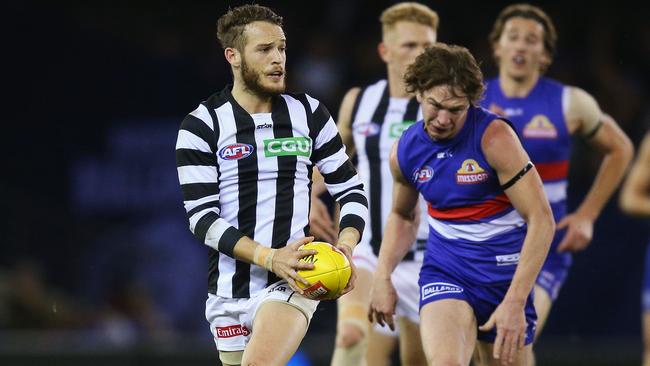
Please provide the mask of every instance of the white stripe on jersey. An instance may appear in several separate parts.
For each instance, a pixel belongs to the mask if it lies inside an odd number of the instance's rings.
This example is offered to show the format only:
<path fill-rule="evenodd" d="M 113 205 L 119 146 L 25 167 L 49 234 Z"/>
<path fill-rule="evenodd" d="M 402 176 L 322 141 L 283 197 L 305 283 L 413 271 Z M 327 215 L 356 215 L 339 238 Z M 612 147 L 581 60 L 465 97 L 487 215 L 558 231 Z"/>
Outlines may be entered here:
<path fill-rule="evenodd" d="M 311 163 L 308 157 L 300 156 L 297 157 L 298 161 L 305 164 L 297 164 L 297 168 L 295 174 L 293 209 L 293 213 L 289 243 L 304 237 L 304 229 L 308 222 L 309 207 L 302 203 L 310 201 L 308 167 Z M 287 104 L 292 125 L 294 136 L 309 136 L 309 130 L 308 122 L 306 118 L 307 113 L 313 112 L 318 106 L 319 102 L 307 95 L 307 99 L 310 101 L 311 111 L 306 111 L 304 105 L 296 99 L 288 95 L 282 95 Z M 311 104 L 313 99 L 315 105 Z M 313 149 L 317 148 L 316 144 Z"/>
<path fill-rule="evenodd" d="M 451 224 L 434 218 L 428 215 L 428 221 L 431 228 L 441 235 L 448 239 L 456 240 L 460 239 L 478 242 L 486 241 L 496 236 L 504 234 L 519 227 L 525 226 L 525 222 L 516 210 L 512 210 L 510 213 L 488 222 L 472 224 Z"/>
<path fill-rule="evenodd" d="M 212 182 L 216 181 L 218 177 L 216 169 L 214 167 L 206 166 L 185 166 L 177 168 L 180 184 L 187 184 L 208 182 Z"/>
<path fill-rule="evenodd" d="M 193 209 L 198 206 L 211 201 L 219 201 L 219 194 L 214 195 L 206 196 L 196 200 L 184 201 L 184 207 L 187 212 L 191 211 Z M 217 209 L 216 213 L 219 214 L 219 210 Z"/>
<path fill-rule="evenodd" d="M 178 136 L 178 137 L 175 149 L 191 149 L 198 150 L 202 152 L 211 152 L 210 146 L 204 140 L 190 132 L 185 130 L 180 130 Z"/>
<path fill-rule="evenodd" d="M 193 111 L 190 114 L 204 122 L 211 130 L 214 130 L 214 126 L 212 121 L 212 117 L 211 117 L 207 108 L 202 104 L 201 104 Z"/>

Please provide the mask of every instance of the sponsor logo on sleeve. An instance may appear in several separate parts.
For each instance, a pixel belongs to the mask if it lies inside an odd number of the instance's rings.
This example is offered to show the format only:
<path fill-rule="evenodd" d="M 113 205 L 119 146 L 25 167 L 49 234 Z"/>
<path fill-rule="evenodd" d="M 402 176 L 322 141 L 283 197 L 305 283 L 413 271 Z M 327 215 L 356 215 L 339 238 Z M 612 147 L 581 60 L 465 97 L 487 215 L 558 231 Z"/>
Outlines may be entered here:
<path fill-rule="evenodd" d="M 487 172 L 473 159 L 467 159 L 463 161 L 460 169 L 456 172 L 456 184 L 474 184 L 481 183 L 487 181 L 489 176 Z"/>
<path fill-rule="evenodd" d="M 465 290 L 463 288 L 457 285 L 443 282 L 433 282 L 435 283 L 430 283 L 423 286 L 421 290 L 421 296 L 422 300 L 435 296 L 452 293 L 461 293 Z"/>
<path fill-rule="evenodd" d="M 236 325 L 227 326 L 221 327 L 216 327 L 217 338 L 230 338 L 240 336 L 248 336 L 250 333 L 246 326 L 238 324 Z"/>
<path fill-rule="evenodd" d="M 225 146 L 220 149 L 218 153 L 221 159 L 228 160 L 237 160 L 245 158 L 249 156 L 253 151 L 253 146 L 249 144 L 236 143 L 234 144 L 230 144 Z"/>

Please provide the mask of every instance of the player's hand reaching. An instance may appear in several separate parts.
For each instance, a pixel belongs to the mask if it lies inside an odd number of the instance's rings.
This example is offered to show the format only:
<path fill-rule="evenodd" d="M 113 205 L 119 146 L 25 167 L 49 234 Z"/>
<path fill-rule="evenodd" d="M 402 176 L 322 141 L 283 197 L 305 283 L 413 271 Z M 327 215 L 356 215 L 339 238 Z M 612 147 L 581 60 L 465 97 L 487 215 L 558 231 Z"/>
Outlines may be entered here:
<path fill-rule="evenodd" d="M 578 252 L 587 248 L 593 237 L 593 220 L 585 215 L 575 212 L 564 217 L 557 225 L 557 230 L 567 228 L 567 231 L 565 236 L 558 246 L 558 252 Z"/>
<path fill-rule="evenodd" d="M 387 324 L 391 330 L 395 330 L 393 315 L 395 311 L 397 299 L 397 294 L 390 277 L 385 278 L 375 275 L 373 278 L 373 282 L 370 293 L 370 306 L 368 316 L 370 323 L 375 321 L 381 325 Z"/>
<path fill-rule="evenodd" d="M 526 331 L 527 327 L 525 315 L 525 301 L 512 301 L 505 299 L 497 307 L 485 324 L 479 326 L 479 330 L 486 332 L 496 327 L 497 333 L 493 348 L 493 357 L 501 361 L 501 365 L 507 365 L 512 363 L 519 357 L 519 353 L 524 349 L 526 338 Z"/>
<path fill-rule="evenodd" d="M 302 250 L 298 248 L 303 245 L 313 241 L 315 237 L 306 237 L 286 245 L 285 247 L 277 249 L 272 258 L 272 272 L 287 282 L 292 289 L 298 293 L 303 294 L 303 290 L 298 287 L 296 282 L 299 281 L 306 285 L 310 285 L 308 281 L 298 275 L 297 271 L 303 269 L 313 269 L 315 264 L 304 261 L 300 261 L 301 258 L 311 255 L 317 254 L 317 251 L 312 249 L 308 250 Z"/>
<path fill-rule="evenodd" d="M 331 217 L 327 207 L 319 197 L 312 197 L 309 217 L 310 233 L 316 237 L 329 243 L 334 243 L 336 240 L 338 235 L 338 231 L 334 222 Z"/>

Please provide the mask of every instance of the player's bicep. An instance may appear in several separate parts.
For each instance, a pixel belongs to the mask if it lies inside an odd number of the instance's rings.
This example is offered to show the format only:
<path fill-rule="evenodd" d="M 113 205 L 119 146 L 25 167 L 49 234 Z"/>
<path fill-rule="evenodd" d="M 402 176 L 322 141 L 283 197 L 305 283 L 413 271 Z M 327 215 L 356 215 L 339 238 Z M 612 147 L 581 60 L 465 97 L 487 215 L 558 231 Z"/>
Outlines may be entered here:
<path fill-rule="evenodd" d="M 497 173 L 499 181 L 510 201 L 520 214 L 526 218 L 533 209 L 545 209 L 549 205 L 543 189 L 542 181 L 534 167 L 530 166 L 528 156 L 512 128 L 503 121 L 495 120 L 488 127 L 482 139 L 482 149 L 489 164 Z"/>
<path fill-rule="evenodd" d="M 596 133 L 600 126 L 602 116 L 602 112 L 595 98 L 582 89 L 575 87 L 568 87 L 569 100 L 566 110 L 566 119 L 569 131 L 582 136 L 591 136 Z"/>
<path fill-rule="evenodd" d="M 390 162 L 390 167 L 393 178 L 393 190 L 392 211 L 405 218 L 415 219 L 415 208 L 417 207 L 419 195 L 417 190 L 404 178 L 398 161 L 397 152 L 398 140 L 392 147 L 389 160 Z"/>

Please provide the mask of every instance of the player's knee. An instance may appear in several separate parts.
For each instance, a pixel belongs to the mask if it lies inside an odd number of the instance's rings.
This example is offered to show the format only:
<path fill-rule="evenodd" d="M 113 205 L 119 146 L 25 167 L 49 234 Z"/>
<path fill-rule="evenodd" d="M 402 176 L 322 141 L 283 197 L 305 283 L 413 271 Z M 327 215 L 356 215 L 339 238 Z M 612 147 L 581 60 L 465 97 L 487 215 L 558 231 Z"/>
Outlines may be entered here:
<path fill-rule="evenodd" d="M 360 328 L 359 324 L 344 323 L 341 326 L 339 331 L 337 335 L 336 343 L 337 347 L 350 348 L 355 346 L 364 340 L 367 336 L 367 332 Z"/>

